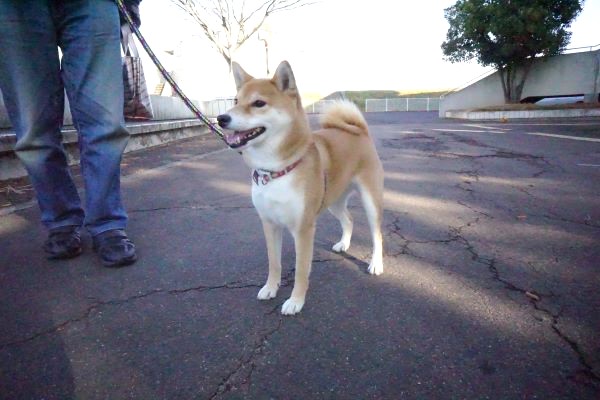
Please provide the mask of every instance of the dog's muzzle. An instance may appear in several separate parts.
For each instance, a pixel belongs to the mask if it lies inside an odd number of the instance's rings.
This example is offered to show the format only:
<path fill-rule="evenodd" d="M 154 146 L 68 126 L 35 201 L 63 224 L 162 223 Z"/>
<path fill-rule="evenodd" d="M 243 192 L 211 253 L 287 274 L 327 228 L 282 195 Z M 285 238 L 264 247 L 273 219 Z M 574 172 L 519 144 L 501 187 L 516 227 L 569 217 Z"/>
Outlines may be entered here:
<path fill-rule="evenodd" d="M 233 133 L 229 133 L 225 134 L 225 139 L 230 148 L 236 148 L 241 147 L 245 145 L 252 140 L 256 138 L 266 131 L 266 128 L 262 127 L 258 127 L 247 130 L 241 131 L 233 131 Z M 227 114 L 222 114 L 217 117 L 217 120 L 220 127 L 227 129 L 230 124 L 232 120 L 231 116 Z"/>

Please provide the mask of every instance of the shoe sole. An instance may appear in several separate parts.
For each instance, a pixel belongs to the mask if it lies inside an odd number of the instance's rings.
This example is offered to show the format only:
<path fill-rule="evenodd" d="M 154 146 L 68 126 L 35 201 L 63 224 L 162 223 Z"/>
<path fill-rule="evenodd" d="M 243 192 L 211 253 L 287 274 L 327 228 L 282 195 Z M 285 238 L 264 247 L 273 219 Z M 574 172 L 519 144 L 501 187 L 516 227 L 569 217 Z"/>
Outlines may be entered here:
<path fill-rule="evenodd" d="M 67 253 L 54 255 L 47 253 L 47 259 L 50 260 L 62 260 L 71 259 L 76 257 L 82 254 L 83 250 L 82 248 L 78 248 L 75 252 L 71 253 Z"/>
<path fill-rule="evenodd" d="M 127 266 L 132 264 L 136 262 L 137 261 L 137 257 L 138 256 L 134 255 L 133 256 L 114 262 L 110 262 L 103 260 L 102 261 L 103 265 L 108 268 L 117 268 Z"/>

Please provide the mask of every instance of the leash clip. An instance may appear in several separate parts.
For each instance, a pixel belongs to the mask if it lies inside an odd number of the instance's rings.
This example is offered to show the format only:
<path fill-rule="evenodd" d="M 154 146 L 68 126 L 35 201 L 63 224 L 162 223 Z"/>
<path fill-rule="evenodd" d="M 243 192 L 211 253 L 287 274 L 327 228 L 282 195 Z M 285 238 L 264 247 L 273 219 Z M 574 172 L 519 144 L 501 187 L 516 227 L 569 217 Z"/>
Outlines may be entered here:
<path fill-rule="evenodd" d="M 262 184 L 263 186 L 269 183 L 272 179 L 270 175 L 268 174 L 264 174 L 260 173 L 256 170 L 254 170 L 252 177 L 256 185 Z"/>

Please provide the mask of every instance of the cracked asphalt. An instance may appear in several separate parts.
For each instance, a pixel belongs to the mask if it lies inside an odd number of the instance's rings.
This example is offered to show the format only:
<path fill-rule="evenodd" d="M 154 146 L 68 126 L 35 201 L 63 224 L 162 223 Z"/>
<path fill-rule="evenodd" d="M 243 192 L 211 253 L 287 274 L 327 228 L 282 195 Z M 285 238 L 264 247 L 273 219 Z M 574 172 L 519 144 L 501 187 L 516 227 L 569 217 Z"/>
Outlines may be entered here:
<path fill-rule="evenodd" d="M 559 399 L 599 399 L 600 391 L 600 119 L 518 121 L 503 123 L 438 120 L 434 113 L 372 113 L 367 115 L 386 173 L 384 222 L 385 272 L 377 278 L 366 273 L 371 245 L 365 215 L 356 197 L 350 203 L 356 226 L 350 250 L 341 256 L 330 250 L 342 232 L 330 214 L 320 216 L 308 299 L 300 316 L 284 317 L 278 311 L 293 287 L 293 243 L 288 234 L 283 241 L 283 286 L 275 300 L 263 302 L 255 298 L 267 275 L 267 257 L 260 223 L 250 200 L 250 173 L 238 155 L 207 136 L 126 155 L 124 162 L 123 190 L 130 217 L 129 232 L 139 248 L 139 261 L 129 268 L 104 269 L 91 251 L 90 238 L 84 237 L 85 253 L 75 260 L 47 262 L 40 247 L 46 237 L 25 183 L 10 188 L 18 195 L 5 197 L 0 213 L 0 399 Z"/>

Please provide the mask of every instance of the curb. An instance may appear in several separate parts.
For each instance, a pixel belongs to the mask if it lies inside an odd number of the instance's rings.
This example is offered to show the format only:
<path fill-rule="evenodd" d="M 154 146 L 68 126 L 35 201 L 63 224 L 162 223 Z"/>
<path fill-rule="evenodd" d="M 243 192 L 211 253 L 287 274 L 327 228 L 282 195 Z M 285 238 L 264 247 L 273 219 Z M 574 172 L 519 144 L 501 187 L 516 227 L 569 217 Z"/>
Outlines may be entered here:
<path fill-rule="evenodd" d="M 147 148 L 182 139 L 203 135 L 209 133 L 208 128 L 200 121 L 196 119 L 161 121 L 138 123 L 140 122 L 131 122 L 126 124 L 130 137 L 125 153 Z M 14 152 L 14 146 L 16 142 L 16 135 L 8 130 L 0 134 L 0 181 L 10 179 L 22 177 L 27 175 L 26 170 Z M 78 137 L 77 132 L 72 126 L 62 129 L 63 141 L 68 159 L 69 165 L 79 162 Z"/>
<path fill-rule="evenodd" d="M 459 110 L 445 111 L 444 118 L 458 119 L 479 120 L 497 120 L 520 119 L 560 118 L 600 117 L 600 108 L 590 108 L 588 109 L 573 109 L 551 110 L 518 110 L 496 111 L 479 111 Z"/>

